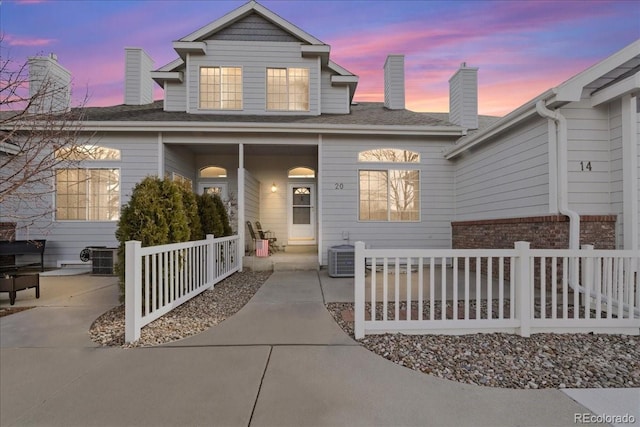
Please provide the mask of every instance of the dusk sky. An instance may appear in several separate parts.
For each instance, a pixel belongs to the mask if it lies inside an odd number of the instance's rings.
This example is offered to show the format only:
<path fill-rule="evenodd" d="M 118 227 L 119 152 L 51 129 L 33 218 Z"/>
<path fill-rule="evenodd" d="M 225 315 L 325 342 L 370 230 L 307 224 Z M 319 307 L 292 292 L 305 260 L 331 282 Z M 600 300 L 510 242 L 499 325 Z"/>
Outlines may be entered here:
<path fill-rule="evenodd" d="M 448 80 L 462 62 L 479 69 L 479 110 L 481 114 L 503 115 L 640 38 L 640 1 L 426 1 L 290 1 L 262 0 L 261 4 L 331 46 L 331 59 L 360 77 L 355 101 L 383 101 L 383 65 L 387 54 L 405 54 L 406 107 L 416 111 L 448 112 Z M 123 101 L 124 47 L 142 47 L 149 53 L 158 68 L 177 58 L 172 43 L 245 3 L 245 1 L 189 0 L 92 1 L 0 0 L 0 30 L 4 35 L 0 55 L 23 64 L 29 56 L 57 53 L 59 62 L 73 73 L 74 96 L 76 100 L 88 93 L 90 106 L 118 105 Z M 163 98 L 159 86 L 155 98 Z"/>

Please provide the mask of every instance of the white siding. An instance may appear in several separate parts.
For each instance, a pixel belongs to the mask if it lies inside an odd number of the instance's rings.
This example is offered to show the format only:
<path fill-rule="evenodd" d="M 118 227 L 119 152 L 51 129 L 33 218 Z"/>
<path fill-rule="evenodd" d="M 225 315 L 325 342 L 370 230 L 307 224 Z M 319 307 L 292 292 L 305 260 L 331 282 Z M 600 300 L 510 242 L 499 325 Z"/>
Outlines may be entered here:
<path fill-rule="evenodd" d="M 318 98 L 320 79 L 319 62 L 314 58 L 302 58 L 300 52 L 300 45 L 296 43 L 224 41 L 207 41 L 207 54 L 202 56 L 190 55 L 187 69 L 189 86 L 189 105 L 191 113 L 211 113 L 211 110 L 199 110 L 199 69 L 203 66 L 229 66 L 242 67 L 243 77 L 243 114 L 263 114 L 316 115 L 320 114 Z M 293 112 L 280 112 L 266 111 L 266 67 L 297 67 L 309 69 L 310 103 L 310 110 L 306 112 L 297 111 Z M 215 110 L 215 114 L 238 114 L 238 111 Z"/>
<path fill-rule="evenodd" d="M 372 247 L 389 248 L 449 248 L 451 244 L 451 232 L 450 223 L 453 216 L 454 205 L 453 186 L 454 165 L 443 158 L 442 151 L 450 145 L 443 141 L 412 138 L 375 137 L 359 138 L 352 138 L 324 135 L 322 147 L 322 191 L 323 245 L 322 264 L 327 265 L 327 248 L 347 243 L 343 238 L 343 232 L 348 232 L 350 245 L 359 239 Z M 400 148 L 419 152 L 421 157 L 420 164 L 396 164 L 397 168 L 420 169 L 420 192 L 421 218 L 419 222 L 371 222 L 358 220 L 358 170 L 375 168 L 371 163 L 357 163 L 358 153 L 364 150 L 389 147 Z"/>
<path fill-rule="evenodd" d="M 638 210 L 639 214 L 638 221 L 638 240 L 640 243 L 640 97 L 637 100 L 637 106 L 636 110 L 638 114 L 636 114 L 637 132 L 637 138 L 636 140 L 638 145 L 637 150 L 637 177 L 638 183 L 637 181 L 638 197 Z"/>
<path fill-rule="evenodd" d="M 478 83 L 477 76 L 478 68 L 468 68 L 464 63 L 449 81 L 450 89 L 449 99 L 450 105 L 450 114 L 451 122 L 466 128 L 474 129 L 478 129 Z"/>
<path fill-rule="evenodd" d="M 385 107 L 392 110 L 405 108 L 405 89 L 404 66 L 404 55 L 389 55 L 386 60 L 384 66 L 384 103 Z"/>
<path fill-rule="evenodd" d="M 46 57 L 32 57 L 28 59 L 29 75 L 29 95 L 32 99 L 39 91 L 41 94 L 35 98 L 36 103 L 29 107 L 31 112 L 57 112 L 66 111 L 70 107 L 71 85 L 71 73 L 59 64 L 54 55 Z"/>
<path fill-rule="evenodd" d="M 196 184 L 197 172 L 195 166 L 194 156 L 191 151 L 183 146 L 164 145 L 164 158 L 165 174 L 171 175 L 173 172 L 182 175 L 183 177 L 191 179 L 194 186 L 192 189 L 196 191 L 195 184 Z"/>
<path fill-rule="evenodd" d="M 610 127 L 608 106 L 592 108 L 589 100 L 584 100 L 578 103 L 572 103 L 565 107 L 561 108 L 560 112 L 566 117 L 568 125 L 568 168 L 569 208 L 582 215 L 611 213 L 610 194 L 611 188 L 610 179 L 611 167 L 618 167 L 612 163 L 610 148 Z M 589 161 L 593 170 L 581 170 Z"/>
<path fill-rule="evenodd" d="M 127 105 L 145 105 L 153 102 L 153 87 L 154 83 L 150 76 L 153 66 L 153 61 L 143 49 L 137 48 L 125 48 L 125 72 L 124 103 Z"/>
<path fill-rule="evenodd" d="M 184 82 L 180 83 L 169 82 L 165 82 L 164 91 L 164 111 L 179 111 L 183 112 L 186 111 L 186 85 Z"/>
<path fill-rule="evenodd" d="M 456 220 L 478 220 L 549 214 L 549 182 L 547 120 L 536 117 L 500 136 L 493 142 L 484 145 L 478 149 L 468 153 L 456 163 L 455 185 L 456 197 Z"/>
<path fill-rule="evenodd" d="M 321 87 L 321 109 L 323 114 L 347 114 L 350 112 L 349 105 L 349 88 L 345 85 L 333 86 L 331 83 L 331 77 L 332 73 L 326 70 L 322 70 Z"/>
<path fill-rule="evenodd" d="M 261 147 L 253 149 L 245 146 L 245 168 L 261 183 L 260 190 L 260 220 L 264 228 L 272 231 L 278 239 L 278 243 L 286 245 L 288 238 L 288 208 L 287 201 L 288 183 L 297 181 L 288 179 L 288 170 L 297 166 L 305 166 L 317 170 L 317 156 L 310 153 L 309 148 L 305 149 L 304 152 L 297 150 L 295 146 L 286 147 L 282 146 Z M 274 182 L 277 186 L 277 191 L 272 193 L 271 188 Z M 308 137 L 294 138 L 294 140 L 302 141 Z M 313 179 L 304 179 L 305 182 L 314 181 Z"/>
<path fill-rule="evenodd" d="M 39 238 L 47 239 L 45 251 L 45 264 L 50 267 L 56 266 L 57 260 L 79 260 L 79 253 L 84 247 L 92 245 L 114 247 L 118 245 L 115 236 L 116 222 L 102 221 L 55 221 L 48 224 L 53 217 L 47 216 L 40 221 L 41 228 L 29 230 L 20 230 L 16 239 Z M 95 139 L 99 145 L 114 148 L 121 150 L 121 161 L 87 162 L 86 167 L 120 168 L 120 201 L 123 205 L 128 201 L 133 187 L 145 177 L 149 175 L 156 175 L 158 168 L 157 135 L 151 134 L 136 136 L 128 136 L 121 134 L 112 134 L 108 135 L 97 135 Z M 51 203 L 55 196 L 51 193 Z"/>
<path fill-rule="evenodd" d="M 247 171 L 245 171 L 245 221 L 249 221 L 254 227 L 254 232 L 257 233 L 255 226 L 255 221 L 260 220 L 260 197 L 261 187 L 260 182 Z M 250 252 L 253 248 L 252 238 L 247 228 L 245 231 L 245 246 Z"/>
<path fill-rule="evenodd" d="M 623 182 L 622 159 L 622 127 L 621 104 L 619 100 L 609 104 L 610 112 L 609 110 L 610 144 L 610 213 L 617 215 L 616 230 L 616 240 L 618 248 L 623 249 L 623 231 L 624 227 L 623 208 Z"/>

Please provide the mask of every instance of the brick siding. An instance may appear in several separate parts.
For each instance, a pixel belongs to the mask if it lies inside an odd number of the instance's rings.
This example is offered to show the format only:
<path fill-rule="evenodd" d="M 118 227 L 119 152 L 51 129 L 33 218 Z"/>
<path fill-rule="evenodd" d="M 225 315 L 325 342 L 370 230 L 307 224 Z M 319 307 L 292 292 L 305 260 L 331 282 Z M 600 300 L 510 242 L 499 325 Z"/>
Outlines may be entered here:
<path fill-rule="evenodd" d="M 471 221 L 464 221 L 452 222 L 452 248 L 457 249 L 512 249 L 516 241 L 529 241 L 532 249 L 567 249 L 569 245 L 569 218 L 562 215 L 543 216 Z M 581 216 L 580 233 L 580 244 L 591 244 L 596 249 L 616 249 L 615 239 L 616 215 L 590 216 Z M 509 270 L 510 260 L 505 258 L 505 279 L 509 280 Z M 492 269 L 496 278 L 498 273 L 498 261 L 494 260 Z M 548 270 L 546 275 L 549 283 L 551 276 L 550 259 L 547 263 Z M 562 276 L 562 266 L 559 262 L 557 272 L 559 281 Z M 475 260 L 470 260 L 471 271 L 475 270 Z M 536 266 L 535 276 L 539 276 L 539 267 Z M 482 269 L 486 268 L 486 262 L 483 262 Z"/>

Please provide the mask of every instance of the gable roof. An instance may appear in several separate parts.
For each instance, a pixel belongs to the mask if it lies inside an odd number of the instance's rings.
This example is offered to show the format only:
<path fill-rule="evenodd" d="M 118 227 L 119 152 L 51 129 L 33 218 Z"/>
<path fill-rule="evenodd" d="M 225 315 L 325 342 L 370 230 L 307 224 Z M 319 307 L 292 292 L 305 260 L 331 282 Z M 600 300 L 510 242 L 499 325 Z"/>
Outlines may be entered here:
<path fill-rule="evenodd" d="M 592 106 L 618 98 L 626 94 L 640 90 L 640 39 L 639 39 L 598 63 L 572 77 L 559 85 L 548 90 L 513 111 L 484 129 L 471 133 L 457 142 L 455 146 L 445 153 L 445 158 L 450 159 L 454 158 L 473 147 L 480 145 L 527 119 L 536 115 L 536 103 L 541 100 L 550 108 L 557 108 L 570 102 L 580 101 L 584 92 L 590 97 Z"/>
<path fill-rule="evenodd" d="M 253 13 L 255 13 L 303 42 L 312 45 L 326 45 L 324 43 L 268 9 L 253 0 L 245 4 L 186 36 L 180 39 L 181 42 L 193 42 L 205 40 L 209 38 L 215 33 L 244 18 Z"/>

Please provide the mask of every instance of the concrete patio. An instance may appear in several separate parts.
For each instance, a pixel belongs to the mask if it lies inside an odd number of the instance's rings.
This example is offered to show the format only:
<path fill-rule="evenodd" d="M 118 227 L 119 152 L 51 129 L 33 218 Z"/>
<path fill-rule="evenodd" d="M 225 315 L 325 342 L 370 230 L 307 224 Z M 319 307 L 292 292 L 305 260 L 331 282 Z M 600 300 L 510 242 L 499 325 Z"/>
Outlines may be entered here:
<path fill-rule="evenodd" d="M 89 339 L 88 329 L 95 318 L 118 303 L 118 288 L 114 277 L 74 276 L 43 278 L 40 300 L 24 291 L 19 293 L 16 306 L 38 306 L 0 319 L 0 425 L 58 425 L 63 426 L 114 425 L 329 426 L 343 425 L 560 426 L 573 426 L 575 413 L 613 414 L 632 413 L 639 419 L 640 389 L 588 390 L 521 390 L 486 388 L 439 379 L 403 368 L 369 352 L 342 332 L 323 306 L 326 301 L 352 301 L 352 279 L 332 279 L 323 271 L 276 271 L 243 310 L 221 324 L 195 336 L 160 347 L 136 349 L 100 348 Z M 1 294 L 0 307 L 8 306 L 8 296 Z"/>

